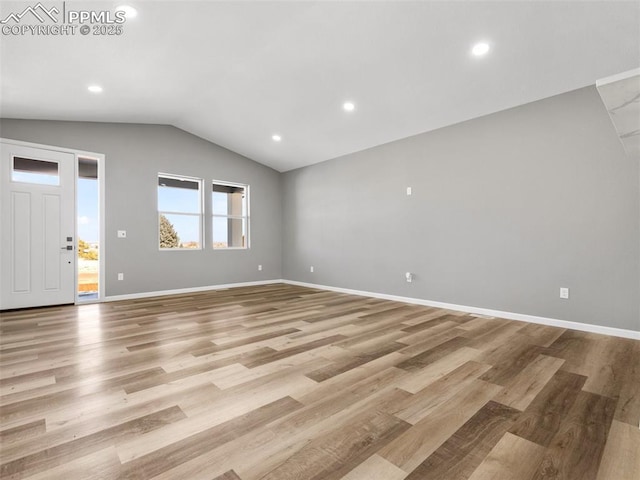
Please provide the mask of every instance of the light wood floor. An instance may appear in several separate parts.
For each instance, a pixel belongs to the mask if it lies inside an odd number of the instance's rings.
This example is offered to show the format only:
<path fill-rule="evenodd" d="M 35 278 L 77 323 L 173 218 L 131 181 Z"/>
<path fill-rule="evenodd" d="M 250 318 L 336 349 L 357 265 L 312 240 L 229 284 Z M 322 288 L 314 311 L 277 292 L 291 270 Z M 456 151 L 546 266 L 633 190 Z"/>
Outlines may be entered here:
<path fill-rule="evenodd" d="M 637 480 L 640 476 L 640 342 L 636 341 L 374 299 L 283 285 L 257 287 L 94 305 L 50 308 L 4 313 L 1 322 L 1 478 L 64 479 L 276 479 L 289 480 L 514 479 Z"/>

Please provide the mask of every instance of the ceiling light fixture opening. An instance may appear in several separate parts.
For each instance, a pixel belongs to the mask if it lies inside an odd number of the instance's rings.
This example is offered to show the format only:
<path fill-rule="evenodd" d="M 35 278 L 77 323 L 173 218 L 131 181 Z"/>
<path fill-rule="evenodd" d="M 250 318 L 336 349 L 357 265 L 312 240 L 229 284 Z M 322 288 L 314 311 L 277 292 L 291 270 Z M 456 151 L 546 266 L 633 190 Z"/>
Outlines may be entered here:
<path fill-rule="evenodd" d="M 125 14 L 125 18 L 128 19 L 132 19 L 136 17 L 138 13 L 136 9 L 128 5 L 122 5 L 118 7 L 117 6 L 116 11 L 123 11 Z"/>
<path fill-rule="evenodd" d="M 276 134 L 272 135 L 272 140 L 276 142 L 280 142 L 282 139 L 280 135 Z"/>
<path fill-rule="evenodd" d="M 355 110 L 355 104 L 352 102 L 345 102 L 343 105 L 343 109 L 348 112 L 351 112 Z"/>
<path fill-rule="evenodd" d="M 481 42 L 479 43 L 478 43 L 473 46 L 472 51 L 473 55 L 478 56 L 482 56 L 488 53 L 490 49 L 489 43 Z"/>
<path fill-rule="evenodd" d="M 92 93 L 101 93 L 103 92 L 103 88 L 101 86 L 97 85 L 91 85 L 88 87 L 88 91 Z"/>

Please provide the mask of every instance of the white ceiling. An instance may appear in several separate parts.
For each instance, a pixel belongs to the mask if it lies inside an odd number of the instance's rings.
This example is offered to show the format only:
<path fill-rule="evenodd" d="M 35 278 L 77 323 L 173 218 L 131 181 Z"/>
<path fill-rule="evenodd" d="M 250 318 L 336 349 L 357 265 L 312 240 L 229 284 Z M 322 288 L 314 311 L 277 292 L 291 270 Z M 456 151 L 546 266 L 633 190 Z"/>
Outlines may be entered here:
<path fill-rule="evenodd" d="M 598 90 L 626 152 L 631 157 L 640 159 L 640 69 L 635 70 L 597 81 Z"/>
<path fill-rule="evenodd" d="M 283 172 L 592 84 L 598 79 L 640 67 L 640 2 L 478 2 L 291 2 L 145 2 L 124 0 L 120 2 L 66 2 L 75 9 L 112 9 L 125 2 L 138 10 L 137 18 L 126 21 L 123 36 L 1 36 L 1 111 L 2 117 L 172 124 Z M 487 41 L 493 49 L 483 58 L 472 57 L 469 50 L 478 41 Z M 0 16 L 24 9 L 25 2 L 1 2 Z M 345 100 L 355 101 L 357 111 L 348 114 L 340 107 Z M 96 83 L 104 87 L 103 94 L 89 94 L 86 86 Z M 283 136 L 280 144 L 270 140 L 274 132 Z M 43 1 L 46 7 L 63 3 Z"/>

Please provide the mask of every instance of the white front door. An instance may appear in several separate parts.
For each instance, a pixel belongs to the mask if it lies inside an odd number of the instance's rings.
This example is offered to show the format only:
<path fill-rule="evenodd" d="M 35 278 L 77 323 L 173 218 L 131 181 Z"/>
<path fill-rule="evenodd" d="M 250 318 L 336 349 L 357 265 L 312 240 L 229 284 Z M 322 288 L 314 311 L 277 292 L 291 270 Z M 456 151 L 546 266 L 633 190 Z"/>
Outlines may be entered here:
<path fill-rule="evenodd" d="M 70 153 L 16 145 L 3 140 L 0 144 L 0 230 L 0 310 L 18 308 L 74 303 L 75 293 L 75 156 Z"/>

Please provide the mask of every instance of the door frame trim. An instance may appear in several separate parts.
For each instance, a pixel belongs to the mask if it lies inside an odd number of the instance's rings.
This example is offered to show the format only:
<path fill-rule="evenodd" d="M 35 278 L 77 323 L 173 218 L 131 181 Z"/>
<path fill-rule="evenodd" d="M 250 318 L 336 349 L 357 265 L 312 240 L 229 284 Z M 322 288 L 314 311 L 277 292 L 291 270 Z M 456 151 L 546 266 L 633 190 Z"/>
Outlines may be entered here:
<path fill-rule="evenodd" d="M 74 190 L 74 233 L 77 245 L 78 234 L 77 215 L 77 194 L 78 162 L 80 157 L 98 160 L 99 215 L 100 236 L 99 269 L 99 297 L 96 302 L 88 301 L 79 302 L 78 288 L 78 266 L 77 253 L 74 257 L 74 277 L 75 281 L 74 290 L 74 304 L 85 304 L 102 302 L 105 298 L 105 266 L 106 262 L 105 243 L 106 238 L 105 223 L 105 155 L 101 153 L 87 151 L 70 148 L 17 140 L 3 137 L 0 137 L 0 141 L 4 143 L 27 147 L 35 148 L 73 154 L 75 159 L 74 171 L 76 184 Z"/>

